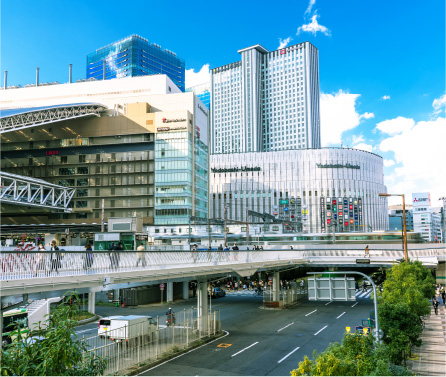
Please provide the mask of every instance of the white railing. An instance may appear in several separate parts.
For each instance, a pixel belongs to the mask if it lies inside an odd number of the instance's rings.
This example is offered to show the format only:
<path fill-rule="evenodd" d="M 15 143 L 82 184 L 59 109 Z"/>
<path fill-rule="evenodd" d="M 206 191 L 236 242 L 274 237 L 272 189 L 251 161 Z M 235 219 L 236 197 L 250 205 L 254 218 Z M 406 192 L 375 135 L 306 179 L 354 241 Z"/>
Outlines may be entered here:
<path fill-rule="evenodd" d="M 206 316 L 198 317 L 196 307 L 175 313 L 176 323 L 170 326 L 165 325 L 167 316 L 156 317 L 157 327 L 148 333 L 138 324 L 104 333 L 92 337 L 82 338 L 88 347 L 86 352 L 105 358 L 107 362 L 105 374 L 125 375 L 125 369 L 155 362 L 163 359 L 177 352 L 182 351 L 195 344 L 202 339 L 214 336 L 221 332 L 220 311 L 209 312 Z M 123 339 L 111 339 L 119 331 L 124 334 L 131 334 Z"/>

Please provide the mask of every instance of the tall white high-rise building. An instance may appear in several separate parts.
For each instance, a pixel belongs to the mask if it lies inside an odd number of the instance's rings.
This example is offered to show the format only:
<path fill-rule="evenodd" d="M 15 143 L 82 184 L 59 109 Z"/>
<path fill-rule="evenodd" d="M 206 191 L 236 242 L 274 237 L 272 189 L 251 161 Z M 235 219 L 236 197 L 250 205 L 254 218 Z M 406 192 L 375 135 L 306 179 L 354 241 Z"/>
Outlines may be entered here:
<path fill-rule="evenodd" d="M 298 44 L 270 52 L 259 44 L 238 51 L 241 55 L 241 61 L 225 65 L 211 70 L 211 92 L 210 147 L 211 154 L 256 152 L 314 148 L 320 148 L 319 74 L 318 65 L 318 50 L 308 42 Z"/>

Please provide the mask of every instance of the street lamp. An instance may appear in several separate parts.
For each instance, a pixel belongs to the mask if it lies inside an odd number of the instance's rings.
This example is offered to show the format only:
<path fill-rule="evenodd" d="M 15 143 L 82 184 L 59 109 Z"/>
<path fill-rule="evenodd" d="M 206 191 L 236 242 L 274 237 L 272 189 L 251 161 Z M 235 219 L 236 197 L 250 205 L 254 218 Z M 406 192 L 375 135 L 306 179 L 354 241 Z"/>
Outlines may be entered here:
<path fill-rule="evenodd" d="M 402 197 L 403 205 L 403 226 L 404 252 L 405 261 L 406 263 L 408 262 L 407 249 L 407 239 L 406 220 L 405 201 L 405 195 L 403 194 L 393 194 L 379 193 L 380 198 L 381 197 L 400 196 Z"/>

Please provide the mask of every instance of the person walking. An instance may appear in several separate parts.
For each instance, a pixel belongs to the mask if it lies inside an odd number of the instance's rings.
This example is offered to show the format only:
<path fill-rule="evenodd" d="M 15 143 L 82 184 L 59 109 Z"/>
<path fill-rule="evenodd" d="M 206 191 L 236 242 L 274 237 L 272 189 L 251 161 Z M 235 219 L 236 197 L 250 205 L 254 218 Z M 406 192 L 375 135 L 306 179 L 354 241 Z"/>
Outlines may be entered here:
<path fill-rule="evenodd" d="M 35 274 L 36 278 L 38 274 L 38 270 L 45 270 L 45 257 L 46 257 L 45 253 L 38 253 L 36 256 L 36 269 Z M 40 243 L 38 247 L 38 250 L 41 251 L 45 251 L 45 248 L 43 243 Z"/>
<path fill-rule="evenodd" d="M 59 273 L 58 268 L 59 270 L 61 262 L 61 257 L 59 252 L 59 248 L 57 245 L 56 239 L 51 242 L 51 251 L 55 251 L 51 253 L 51 268 L 50 272 L 52 272 L 54 269 L 58 275 Z"/>
<path fill-rule="evenodd" d="M 115 243 L 113 242 L 112 242 L 108 250 L 112 252 L 108 253 L 110 260 L 110 266 L 112 269 L 116 267 L 117 267 L 116 258 L 116 253 L 114 252 L 116 249 Z"/>
<path fill-rule="evenodd" d="M 359 285 L 358 281 L 355 281 L 355 292 L 359 291 Z"/>
<path fill-rule="evenodd" d="M 441 291 L 441 296 L 443 301 L 443 305 L 445 305 L 445 303 L 446 293 L 444 287 Z"/>
<path fill-rule="evenodd" d="M 367 284 L 365 280 L 364 280 L 362 285 L 363 287 L 363 292 L 366 292 L 367 290 Z"/>
<path fill-rule="evenodd" d="M 140 261 L 142 265 L 142 267 L 144 267 L 146 266 L 145 254 L 144 251 L 145 249 L 143 243 L 141 243 L 137 248 L 137 257 L 136 268 L 138 265 Z"/>
<path fill-rule="evenodd" d="M 84 246 L 85 250 L 84 263 L 84 269 L 87 270 L 90 268 L 91 268 L 93 261 L 93 256 L 91 252 L 92 251 L 92 247 L 89 243 Z"/>
<path fill-rule="evenodd" d="M 369 246 L 367 245 L 365 249 L 365 253 L 364 257 L 368 257 L 369 258 L 370 257 L 369 250 Z"/>
<path fill-rule="evenodd" d="M 438 308 L 439 304 L 436 298 L 434 298 L 433 301 L 433 306 L 436 316 L 438 313 Z"/>

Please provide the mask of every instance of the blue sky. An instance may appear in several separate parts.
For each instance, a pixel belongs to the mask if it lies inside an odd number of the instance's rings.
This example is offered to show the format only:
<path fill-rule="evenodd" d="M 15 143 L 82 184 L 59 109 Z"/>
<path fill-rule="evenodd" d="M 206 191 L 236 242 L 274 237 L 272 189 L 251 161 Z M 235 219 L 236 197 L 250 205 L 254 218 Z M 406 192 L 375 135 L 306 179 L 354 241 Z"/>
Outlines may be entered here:
<path fill-rule="evenodd" d="M 410 197 L 412 192 L 431 192 L 434 206 L 440 196 L 446 196 L 445 43 L 445 2 L 441 0 L 418 1 L 414 0 L 355 0 L 231 1 L 130 1 L 79 1 L 66 2 L 49 0 L 35 1 L 1 1 L 1 80 L 3 86 L 3 71 L 8 70 L 8 85 L 24 85 L 35 81 L 35 67 L 40 67 L 40 81 L 68 82 L 68 64 L 72 62 L 74 79 L 85 78 L 86 55 L 98 48 L 132 34 L 138 34 L 176 53 L 186 60 L 187 84 L 195 84 L 206 79 L 210 68 L 240 60 L 237 50 L 258 43 L 270 50 L 308 40 L 319 49 L 322 142 L 324 146 L 345 146 L 368 150 L 383 156 L 385 165 L 385 182 L 390 193 L 404 193 Z"/>

